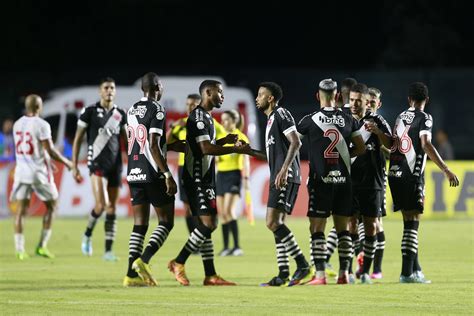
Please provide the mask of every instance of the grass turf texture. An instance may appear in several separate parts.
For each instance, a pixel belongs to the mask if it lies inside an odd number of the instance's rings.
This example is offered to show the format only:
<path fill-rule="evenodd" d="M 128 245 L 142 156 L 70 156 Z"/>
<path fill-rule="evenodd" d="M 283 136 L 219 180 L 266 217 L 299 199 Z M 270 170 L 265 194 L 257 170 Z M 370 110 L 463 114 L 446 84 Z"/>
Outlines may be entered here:
<path fill-rule="evenodd" d="M 425 275 L 434 282 L 430 285 L 399 284 L 398 279 L 401 267 L 400 244 L 403 224 L 397 220 L 386 221 L 385 228 L 387 241 L 383 267 L 384 280 L 371 285 L 353 285 L 337 286 L 332 279 L 329 286 L 298 286 L 291 288 L 261 288 L 257 284 L 267 281 L 277 273 L 273 236 L 265 227 L 264 222 L 258 220 L 255 227 L 250 227 L 244 220 L 240 220 L 241 242 L 246 255 L 240 257 L 216 257 L 217 271 L 224 277 L 238 283 L 237 287 L 202 287 L 203 267 L 199 256 L 191 256 L 186 266 L 192 286 L 186 288 L 178 285 L 166 267 L 168 261 L 176 255 L 186 240 L 187 233 L 183 219 L 176 219 L 175 227 L 164 246 L 151 261 L 153 273 L 160 285 L 155 288 L 123 288 L 121 283 L 126 271 L 128 252 L 128 238 L 132 228 L 132 219 L 118 220 L 118 235 L 115 245 L 115 250 L 122 260 L 116 263 L 102 261 L 104 245 L 103 221 L 97 224 L 94 234 L 94 257 L 84 257 L 79 250 L 86 219 L 59 219 L 55 221 L 49 248 L 57 257 L 53 260 L 33 256 L 40 231 L 41 220 L 37 218 L 27 218 L 25 231 L 27 251 L 32 257 L 22 263 L 14 257 L 12 219 L 0 220 L 0 314 L 156 314 L 160 313 L 173 314 L 315 314 L 366 314 L 370 309 L 370 314 L 473 314 L 474 277 L 473 236 L 474 220 L 422 221 L 420 228 L 420 259 Z M 308 223 L 303 219 L 290 219 L 288 225 L 294 232 L 301 248 L 309 259 L 309 244 Z M 216 254 L 222 248 L 220 226 L 214 237 Z M 152 232 L 157 220 L 152 219 L 148 234 Z M 337 254 L 331 260 L 334 266 L 338 267 Z M 295 266 L 292 259 L 292 273 Z"/>

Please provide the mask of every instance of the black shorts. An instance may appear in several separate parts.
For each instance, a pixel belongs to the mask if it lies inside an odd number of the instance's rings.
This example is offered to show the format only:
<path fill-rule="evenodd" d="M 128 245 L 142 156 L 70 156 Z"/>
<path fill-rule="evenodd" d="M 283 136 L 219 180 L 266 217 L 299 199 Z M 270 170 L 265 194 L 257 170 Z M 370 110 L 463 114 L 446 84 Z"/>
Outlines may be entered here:
<path fill-rule="evenodd" d="M 285 212 L 289 215 L 291 214 L 295 204 L 298 194 L 299 184 L 289 182 L 284 188 L 280 190 L 276 189 L 276 188 L 273 182 L 270 186 L 267 207 L 277 209 Z"/>
<path fill-rule="evenodd" d="M 387 215 L 386 210 L 386 186 L 384 186 L 384 188 L 381 193 L 380 195 L 381 203 L 381 217 L 385 217 Z"/>
<path fill-rule="evenodd" d="M 395 178 L 389 178 L 389 183 L 393 201 L 394 211 L 404 210 L 408 211 L 411 210 L 417 210 L 421 213 L 423 213 L 424 207 L 424 183 L 417 183 Z"/>
<path fill-rule="evenodd" d="M 174 196 L 169 196 L 166 192 L 167 188 L 164 179 L 159 179 L 154 182 L 148 183 L 129 183 L 130 192 L 131 198 L 131 204 L 134 205 L 152 204 L 153 206 L 158 207 L 164 206 L 174 202 L 175 198 Z"/>
<path fill-rule="evenodd" d="M 200 183 L 196 183 L 192 180 L 184 181 L 184 187 L 186 194 L 188 198 L 188 202 L 190 206 L 191 212 L 193 216 L 210 216 L 217 215 L 216 200 L 215 190 L 215 186 L 211 184 Z"/>
<path fill-rule="evenodd" d="M 307 216 L 309 217 L 328 218 L 331 214 L 335 215 L 351 217 L 352 215 L 352 186 L 350 183 L 344 184 L 327 184 L 323 182 L 312 179 L 308 179 L 308 188 L 309 202 Z"/>
<path fill-rule="evenodd" d="M 353 188 L 353 200 L 352 209 L 354 214 L 358 214 L 362 216 L 371 217 L 380 217 L 382 214 L 382 198 L 383 192 L 379 190 L 373 190 L 359 189 Z"/>
<path fill-rule="evenodd" d="M 184 168 L 183 166 L 179 166 L 178 169 L 178 187 L 180 200 L 185 203 L 188 203 L 188 198 L 186 194 L 186 192 L 184 188 L 184 183 L 182 177 Z"/>
<path fill-rule="evenodd" d="M 233 170 L 231 171 L 217 172 L 216 193 L 219 197 L 226 193 L 239 194 L 240 196 L 242 178 L 240 170 Z"/>
<path fill-rule="evenodd" d="M 121 187 L 122 179 L 122 170 L 121 168 L 117 168 L 109 170 L 110 171 L 105 171 L 99 168 L 89 168 L 91 176 L 93 174 L 97 176 L 106 178 L 107 182 L 107 187 L 115 188 L 117 187 Z"/>

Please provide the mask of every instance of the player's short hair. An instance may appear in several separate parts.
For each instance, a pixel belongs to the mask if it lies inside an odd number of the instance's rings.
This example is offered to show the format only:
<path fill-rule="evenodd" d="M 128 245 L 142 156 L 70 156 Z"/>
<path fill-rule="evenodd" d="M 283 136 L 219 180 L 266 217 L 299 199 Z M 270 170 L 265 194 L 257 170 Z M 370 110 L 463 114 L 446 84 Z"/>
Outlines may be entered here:
<path fill-rule="evenodd" d="M 423 101 L 427 99 L 429 95 L 428 87 L 422 82 L 415 82 L 411 84 L 410 83 L 408 90 L 408 96 L 411 100 L 418 101 Z"/>
<path fill-rule="evenodd" d="M 201 96 L 202 96 L 205 89 L 210 88 L 216 88 L 217 86 L 222 84 L 222 83 L 216 80 L 212 80 L 208 79 L 209 80 L 205 80 L 200 84 L 199 88 L 199 92 Z"/>
<path fill-rule="evenodd" d="M 377 98 L 381 98 L 382 94 L 382 92 L 378 89 L 374 87 L 370 87 L 368 90 L 369 95 L 373 96 Z"/>
<path fill-rule="evenodd" d="M 276 102 L 277 103 L 281 100 L 283 96 L 283 92 L 281 86 L 274 82 L 261 82 L 258 86 L 258 88 L 262 87 L 265 88 L 270 91 Z"/>
<path fill-rule="evenodd" d="M 101 78 L 99 84 L 99 86 L 102 86 L 102 84 L 107 82 L 114 83 L 115 83 L 115 80 L 113 78 L 109 77 L 103 77 L 105 78 Z"/>
<path fill-rule="evenodd" d="M 228 110 L 223 113 L 223 114 L 227 114 L 228 115 L 232 118 L 233 122 L 238 123 L 239 119 L 239 115 L 237 111 L 233 110 Z"/>
<path fill-rule="evenodd" d="M 196 100 L 200 100 L 202 99 L 200 95 L 195 93 L 196 94 L 190 94 L 186 97 L 189 99 Z"/>
<path fill-rule="evenodd" d="M 364 95 L 369 93 L 368 86 L 362 83 L 357 83 L 351 87 L 350 92 L 355 92 L 359 93 L 364 94 Z"/>
<path fill-rule="evenodd" d="M 152 72 L 147 72 L 142 78 L 141 82 L 143 91 L 157 90 L 158 88 L 159 83 L 160 79 L 158 75 L 156 73 Z"/>
<path fill-rule="evenodd" d="M 344 79 L 343 79 L 341 83 L 341 89 L 344 88 L 346 88 L 351 89 L 353 86 L 357 84 L 357 80 L 353 78 L 349 77 Z"/>
<path fill-rule="evenodd" d="M 331 79 L 325 79 L 319 82 L 319 90 L 326 92 L 335 92 L 333 91 L 337 90 L 337 82 Z"/>

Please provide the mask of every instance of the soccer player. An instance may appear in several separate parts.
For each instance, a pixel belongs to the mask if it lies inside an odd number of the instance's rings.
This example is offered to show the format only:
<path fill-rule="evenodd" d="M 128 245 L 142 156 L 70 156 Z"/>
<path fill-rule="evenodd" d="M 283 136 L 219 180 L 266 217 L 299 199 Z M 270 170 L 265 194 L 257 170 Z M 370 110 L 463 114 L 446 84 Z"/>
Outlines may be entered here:
<path fill-rule="evenodd" d="M 398 116 L 393 130 L 394 140 L 391 150 L 388 178 L 394 205 L 394 211 L 402 211 L 404 226 L 401 248 L 402 254 L 402 269 L 400 279 L 400 283 L 432 283 L 426 280 L 418 260 L 418 231 L 420 218 L 424 208 L 424 170 L 427 156 L 445 173 L 451 187 L 459 186 L 459 181 L 456 175 L 450 170 L 431 143 L 431 134 L 433 123 L 432 115 L 424 112 L 425 107 L 429 100 L 428 89 L 424 83 L 420 82 L 411 83 L 408 89 L 408 103 L 410 107 Z"/>
<path fill-rule="evenodd" d="M 241 190 L 242 182 L 246 190 L 248 190 L 248 183 L 250 164 L 248 155 L 236 154 L 230 154 L 217 157 L 217 173 L 216 190 L 218 210 L 221 216 L 223 237 L 224 249 L 218 254 L 221 256 L 239 256 L 243 255 L 243 251 L 240 247 L 239 242 L 237 218 L 235 214 L 235 208 L 239 198 Z M 230 110 L 223 113 L 221 117 L 221 121 L 227 135 L 228 134 L 234 134 L 238 135 L 238 139 L 249 144 L 249 138 L 236 127 L 240 119 L 237 111 Z M 234 248 L 229 248 L 229 234 L 232 233 L 234 244 Z"/>
<path fill-rule="evenodd" d="M 73 144 L 73 177 L 79 182 L 82 178 L 78 165 L 78 158 L 84 134 L 87 134 L 88 154 L 88 166 L 90 174 L 95 205 L 89 216 L 88 224 L 83 237 L 81 248 L 84 255 L 91 256 L 93 252 L 92 243 L 92 233 L 97 221 L 104 211 L 106 212 L 104 228 L 105 232 L 105 252 L 103 259 L 107 261 L 117 261 L 118 259 L 113 253 L 112 248 L 116 231 L 116 217 L 115 213 L 121 181 L 122 162 L 120 144 L 120 136 L 126 141 L 125 125 L 126 121 L 126 116 L 124 111 L 114 104 L 115 92 L 115 81 L 111 78 L 106 78 L 101 80 L 99 87 L 100 101 L 83 109 L 77 123 L 77 129 Z"/>
<path fill-rule="evenodd" d="M 256 107 L 267 116 L 266 138 L 266 154 L 270 169 L 270 185 L 266 216 L 266 224 L 269 230 L 273 232 L 276 246 L 279 274 L 261 286 L 290 286 L 306 283 L 311 278 L 312 270 L 301 250 L 292 232 L 285 223 L 286 216 L 291 214 L 296 200 L 299 187 L 301 181 L 299 151 L 301 144 L 292 115 L 287 109 L 278 104 L 283 95 L 281 87 L 273 82 L 264 82 L 259 84 L 256 102 Z M 292 256 L 296 262 L 297 268 L 290 281 L 288 254 Z"/>
<path fill-rule="evenodd" d="M 369 104 L 369 90 L 365 84 L 357 83 L 351 90 L 350 95 L 352 116 L 358 121 L 359 131 L 365 144 L 366 152 L 352 160 L 351 173 L 351 177 L 353 188 L 353 201 L 352 208 L 353 212 L 361 217 L 365 234 L 363 241 L 363 263 L 360 268 L 360 275 L 361 283 L 366 284 L 372 284 L 369 274 L 371 265 L 375 255 L 377 239 L 376 234 L 377 218 L 381 217 L 383 197 L 385 163 L 386 163 L 382 147 L 390 148 L 392 140 L 390 127 L 383 117 L 370 111 Z"/>
<path fill-rule="evenodd" d="M 348 114 L 351 114 L 350 97 L 350 92 L 352 87 L 357 83 L 356 79 L 352 78 L 345 78 L 341 83 L 341 91 L 339 99 L 342 101 L 341 107 L 340 107 L 342 111 Z"/>
<path fill-rule="evenodd" d="M 205 272 L 204 285 L 235 285 L 235 283 L 228 281 L 217 275 L 214 264 L 214 249 L 211 235 L 217 226 L 217 217 L 215 189 L 215 165 L 214 156 L 224 155 L 234 153 L 251 154 L 250 145 L 237 142 L 237 136 L 231 134 L 222 139 L 216 140 L 216 134 L 211 112 L 215 108 L 220 108 L 224 99 L 223 86 L 218 80 L 206 80 L 201 83 L 199 90 L 202 100 L 200 104 L 190 114 L 186 123 L 187 130 L 184 169 L 182 178 L 193 216 L 199 216 L 200 221 L 175 259 L 169 262 L 168 267 L 179 283 L 185 286 L 190 284 L 185 272 L 185 264 L 191 253 L 200 251 L 202 258 Z M 237 143 L 234 147 L 222 147 L 226 143 Z"/>
<path fill-rule="evenodd" d="M 130 188 L 132 208 L 134 215 L 134 224 L 129 243 L 129 258 L 127 274 L 123 282 L 123 286 L 156 286 L 157 282 L 152 275 L 151 270 L 148 264 L 153 255 L 158 251 L 167 238 L 174 225 L 174 196 L 177 190 L 176 184 L 168 168 L 166 158 L 167 147 L 166 140 L 166 109 L 158 103 L 162 96 L 163 88 L 160 80 L 157 74 L 150 72 L 142 77 L 142 90 L 145 96 L 130 108 L 127 113 L 128 162 L 127 179 Z M 151 235 L 147 246 L 142 254 L 144 239 L 148 228 L 150 211 L 148 206 L 152 203 L 159 221 L 158 225 Z"/>
<path fill-rule="evenodd" d="M 58 192 L 54 181 L 50 158 L 62 163 L 70 170 L 72 166 L 71 161 L 66 158 L 55 148 L 52 140 L 50 124 L 40 117 L 43 105 L 42 100 L 38 95 L 31 94 L 27 96 L 25 103 L 26 113 L 14 123 L 13 130 L 15 149 L 16 164 L 14 176 L 14 182 L 10 197 L 11 201 L 16 201 L 18 207 L 15 218 L 14 235 L 16 255 L 19 260 L 23 260 L 29 257 L 25 250 L 25 240 L 23 232 L 24 220 L 30 202 L 32 190 L 46 204 L 46 211 L 43 218 L 43 226 L 39 243 L 36 249 L 36 254 L 46 258 L 54 258 L 53 254 L 48 250 L 47 245 L 52 233 L 51 226 L 54 212 L 57 206 Z"/>
<path fill-rule="evenodd" d="M 351 212 L 352 187 L 351 182 L 351 158 L 364 153 L 365 147 L 356 122 L 353 118 L 336 107 L 337 83 L 329 78 L 319 82 L 319 90 L 316 96 L 320 103 L 321 109 L 304 117 L 299 123 L 297 128 L 299 133 L 307 138 L 310 148 L 309 152 L 310 172 L 308 178 L 309 203 L 307 216 L 309 217 L 310 224 L 312 257 L 316 268 L 316 272 L 313 278 L 308 284 L 313 285 L 322 285 L 327 284 L 325 273 L 326 247 L 326 242 L 324 233 L 327 219 L 332 213 L 335 228 L 337 232 L 339 259 L 340 265 L 337 284 L 349 284 L 348 268 L 352 252 L 352 242 L 348 229 L 348 222 Z M 351 149 L 349 146 L 351 142 L 355 145 Z"/>

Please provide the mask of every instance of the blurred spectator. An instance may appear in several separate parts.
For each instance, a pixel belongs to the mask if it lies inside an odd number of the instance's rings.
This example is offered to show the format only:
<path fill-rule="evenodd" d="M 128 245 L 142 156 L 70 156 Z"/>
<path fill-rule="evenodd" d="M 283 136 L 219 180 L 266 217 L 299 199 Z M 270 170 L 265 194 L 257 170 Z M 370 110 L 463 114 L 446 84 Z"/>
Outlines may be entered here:
<path fill-rule="evenodd" d="M 10 162 L 15 160 L 14 150 L 13 127 L 14 120 L 10 118 L 8 118 L 3 121 L 2 128 L 0 135 L 0 162 Z"/>
<path fill-rule="evenodd" d="M 440 129 L 436 132 L 435 137 L 436 142 L 437 146 L 437 149 L 441 157 L 445 160 L 453 160 L 455 159 L 453 150 L 452 146 L 449 141 L 447 133 L 444 130 Z"/>

